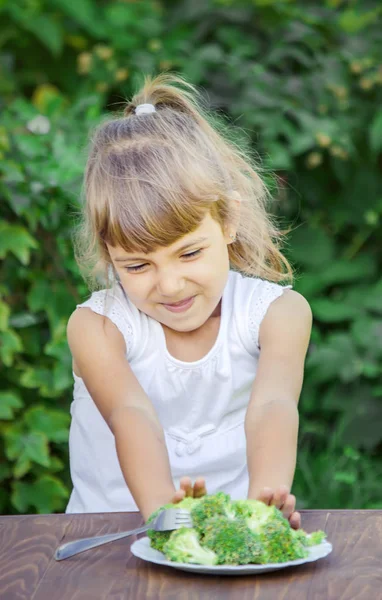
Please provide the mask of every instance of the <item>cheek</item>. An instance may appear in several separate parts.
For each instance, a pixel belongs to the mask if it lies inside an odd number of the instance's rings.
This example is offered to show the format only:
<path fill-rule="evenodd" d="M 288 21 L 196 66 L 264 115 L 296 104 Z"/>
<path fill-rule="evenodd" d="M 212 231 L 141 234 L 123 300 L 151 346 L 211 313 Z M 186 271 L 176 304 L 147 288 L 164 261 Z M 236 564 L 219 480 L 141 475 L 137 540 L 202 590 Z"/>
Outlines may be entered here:
<path fill-rule="evenodd" d="M 136 301 L 140 302 L 144 301 L 147 293 L 148 287 L 147 283 L 143 277 L 136 276 L 124 273 L 120 274 L 121 282 L 125 291 L 126 295 L 134 302 Z"/>

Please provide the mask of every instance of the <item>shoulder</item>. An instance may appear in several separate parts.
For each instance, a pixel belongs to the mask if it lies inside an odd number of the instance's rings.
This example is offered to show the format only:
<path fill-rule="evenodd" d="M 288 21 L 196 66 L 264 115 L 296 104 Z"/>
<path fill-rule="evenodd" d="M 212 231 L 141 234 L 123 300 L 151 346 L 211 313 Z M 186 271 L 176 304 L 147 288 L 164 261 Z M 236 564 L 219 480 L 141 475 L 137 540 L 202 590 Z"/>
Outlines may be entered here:
<path fill-rule="evenodd" d="M 90 307 L 77 307 L 71 315 L 67 324 L 67 337 L 69 346 L 73 354 L 83 347 L 87 347 L 89 351 L 107 339 L 107 343 L 113 345 L 117 349 L 126 351 L 126 346 L 123 334 L 118 328 L 115 323 L 105 316 L 93 311 Z"/>
<path fill-rule="evenodd" d="M 295 342 L 299 337 L 303 343 L 310 338 L 313 317 L 311 308 L 306 298 L 296 291 L 289 289 L 284 289 L 282 294 L 271 303 L 260 326 L 259 337 L 260 347 L 267 343 L 273 343 L 277 339 L 279 344 L 282 339 L 286 338 L 287 344 L 292 338 Z"/>
<path fill-rule="evenodd" d="M 68 323 L 68 339 L 69 343 L 72 336 L 81 335 L 77 333 L 88 326 L 95 331 L 100 327 L 102 327 L 103 334 L 110 338 L 121 339 L 124 341 L 126 352 L 131 360 L 135 347 L 135 341 L 141 337 L 141 320 L 138 309 L 134 306 L 124 293 L 123 289 L 114 285 L 113 288 L 93 292 L 87 300 L 77 306 Z"/>

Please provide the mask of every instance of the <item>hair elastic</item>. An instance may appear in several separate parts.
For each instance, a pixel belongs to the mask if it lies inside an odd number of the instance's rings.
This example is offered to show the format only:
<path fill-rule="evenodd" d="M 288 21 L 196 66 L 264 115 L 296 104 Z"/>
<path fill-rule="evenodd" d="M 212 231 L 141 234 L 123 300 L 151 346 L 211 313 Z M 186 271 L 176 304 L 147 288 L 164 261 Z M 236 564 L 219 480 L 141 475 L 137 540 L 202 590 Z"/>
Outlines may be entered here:
<path fill-rule="evenodd" d="M 135 114 L 138 115 L 146 114 L 156 112 L 155 106 L 153 104 L 147 103 L 146 103 L 138 105 L 135 109 Z"/>

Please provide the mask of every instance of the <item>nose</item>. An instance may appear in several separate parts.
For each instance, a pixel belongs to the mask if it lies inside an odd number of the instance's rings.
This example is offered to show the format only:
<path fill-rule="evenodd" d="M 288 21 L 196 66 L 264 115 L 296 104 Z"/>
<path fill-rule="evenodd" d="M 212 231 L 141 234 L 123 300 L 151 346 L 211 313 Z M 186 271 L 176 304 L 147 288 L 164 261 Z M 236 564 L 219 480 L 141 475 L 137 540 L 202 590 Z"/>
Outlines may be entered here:
<path fill-rule="evenodd" d="M 175 269 L 169 269 L 163 272 L 158 275 L 157 285 L 157 289 L 160 296 L 170 301 L 177 301 L 182 294 L 185 288 L 185 283 L 184 279 Z"/>

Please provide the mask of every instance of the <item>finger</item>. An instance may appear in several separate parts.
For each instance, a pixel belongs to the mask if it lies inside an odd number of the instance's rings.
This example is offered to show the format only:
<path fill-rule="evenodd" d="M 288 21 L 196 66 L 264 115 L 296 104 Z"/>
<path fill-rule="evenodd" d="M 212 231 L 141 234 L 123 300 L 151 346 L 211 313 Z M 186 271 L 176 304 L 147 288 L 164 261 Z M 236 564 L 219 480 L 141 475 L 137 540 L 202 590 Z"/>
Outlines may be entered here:
<path fill-rule="evenodd" d="M 184 489 L 179 489 L 181 490 L 177 490 L 173 497 L 172 502 L 173 503 L 175 504 L 181 501 L 185 498 L 185 495 L 186 493 Z"/>
<path fill-rule="evenodd" d="M 195 480 L 194 487 L 194 498 L 198 498 L 207 494 L 207 492 L 205 480 L 203 477 L 200 477 Z"/>
<path fill-rule="evenodd" d="M 283 514 L 285 518 L 289 519 L 292 514 L 294 513 L 296 504 L 296 498 L 293 494 L 289 494 L 281 509 Z"/>
<path fill-rule="evenodd" d="M 271 502 L 273 497 L 273 490 L 270 488 L 266 487 L 261 489 L 257 497 L 257 501 L 258 500 L 265 503 L 265 504 L 270 505 Z"/>
<path fill-rule="evenodd" d="M 289 493 L 289 489 L 286 485 L 282 485 L 276 489 L 273 497 L 272 504 L 273 505 L 280 509 L 282 509 L 283 506 L 287 499 Z"/>
<path fill-rule="evenodd" d="M 187 476 L 180 478 L 180 489 L 183 489 L 185 492 L 185 496 L 188 497 L 193 496 L 193 490 L 191 478 Z"/>
<path fill-rule="evenodd" d="M 296 530 L 301 528 L 301 517 L 300 513 L 296 512 L 293 512 L 289 520 L 289 522 L 292 528 Z"/>

